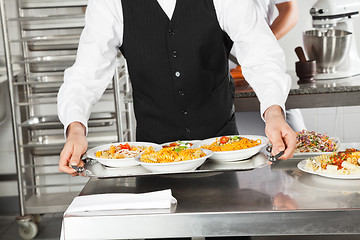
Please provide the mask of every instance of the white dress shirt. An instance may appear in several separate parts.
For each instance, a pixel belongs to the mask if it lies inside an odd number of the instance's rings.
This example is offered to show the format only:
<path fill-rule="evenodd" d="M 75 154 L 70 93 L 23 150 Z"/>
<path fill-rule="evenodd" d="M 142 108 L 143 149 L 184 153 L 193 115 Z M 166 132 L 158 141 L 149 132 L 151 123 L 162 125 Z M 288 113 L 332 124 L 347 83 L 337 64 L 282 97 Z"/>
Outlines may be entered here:
<path fill-rule="evenodd" d="M 260 9 L 260 10 L 265 17 L 265 19 L 269 26 L 271 25 L 274 20 L 274 16 L 275 6 L 278 4 L 286 2 L 290 2 L 292 0 L 257 0 L 258 5 L 259 3 Z"/>
<path fill-rule="evenodd" d="M 118 47 L 122 45 L 123 33 L 123 16 L 121 0 L 89 0 L 85 18 L 85 27 L 81 35 L 76 60 L 73 66 L 66 70 L 64 76 L 64 81 L 58 93 L 58 115 L 65 128 L 72 122 L 76 121 L 81 122 L 87 129 L 87 121 L 90 115 L 92 107 L 100 98 L 113 77 L 116 65 L 116 56 Z M 252 0 L 213 0 L 218 20 L 220 26 L 229 36 L 233 40 L 237 58 L 242 67 L 243 73 L 247 80 L 254 90 L 260 102 L 261 114 L 271 105 L 278 105 L 285 110 L 284 106 L 291 84 L 290 77 L 285 73 L 286 67 L 284 53 L 263 18 L 259 16 Z M 175 8 L 176 0 L 156 0 L 169 18 L 171 19 Z"/>

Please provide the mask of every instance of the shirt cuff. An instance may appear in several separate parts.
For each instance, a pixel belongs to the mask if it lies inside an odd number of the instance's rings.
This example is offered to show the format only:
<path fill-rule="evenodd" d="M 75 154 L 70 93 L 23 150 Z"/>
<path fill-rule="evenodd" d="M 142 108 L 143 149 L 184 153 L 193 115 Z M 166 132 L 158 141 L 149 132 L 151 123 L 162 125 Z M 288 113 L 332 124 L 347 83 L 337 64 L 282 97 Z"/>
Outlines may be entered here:
<path fill-rule="evenodd" d="M 85 117 L 79 114 L 78 116 L 74 116 L 74 114 L 73 113 L 71 119 L 68 119 L 63 122 L 64 128 L 64 136 L 66 140 L 67 138 L 67 129 L 69 125 L 73 122 L 79 122 L 85 126 L 85 134 L 87 137 L 88 133 L 88 126 L 87 121 L 89 120 Z"/>
<path fill-rule="evenodd" d="M 280 106 L 283 112 L 285 120 L 286 118 L 286 111 L 285 104 L 280 102 L 271 102 L 273 103 L 260 104 L 261 117 L 265 123 L 265 121 L 264 114 L 266 110 L 270 107 L 275 105 Z"/>

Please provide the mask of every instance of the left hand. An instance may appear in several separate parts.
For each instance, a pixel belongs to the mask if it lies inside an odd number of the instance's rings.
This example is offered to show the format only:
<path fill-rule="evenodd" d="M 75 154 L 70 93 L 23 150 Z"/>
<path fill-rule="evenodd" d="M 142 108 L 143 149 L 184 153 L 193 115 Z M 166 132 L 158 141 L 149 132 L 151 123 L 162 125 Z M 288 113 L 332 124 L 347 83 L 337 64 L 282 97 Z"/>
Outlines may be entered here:
<path fill-rule="evenodd" d="M 264 114 L 265 124 L 266 122 L 265 132 L 267 136 L 272 144 L 272 155 L 274 156 L 283 150 L 284 152 L 283 156 L 279 158 L 285 160 L 293 157 L 294 152 L 296 145 L 296 134 L 286 122 L 281 107 L 276 105 L 273 105 L 266 110 Z"/>

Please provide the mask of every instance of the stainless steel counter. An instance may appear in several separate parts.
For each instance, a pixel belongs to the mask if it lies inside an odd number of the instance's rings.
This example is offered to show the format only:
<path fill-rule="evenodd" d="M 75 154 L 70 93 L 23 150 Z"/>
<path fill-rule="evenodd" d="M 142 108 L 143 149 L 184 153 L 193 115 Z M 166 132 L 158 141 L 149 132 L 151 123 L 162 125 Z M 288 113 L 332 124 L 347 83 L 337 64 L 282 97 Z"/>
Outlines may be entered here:
<path fill-rule="evenodd" d="M 82 216 L 68 215 L 64 216 L 66 239 L 124 239 L 178 237 L 225 236 L 246 235 L 255 236 L 268 235 L 299 235 L 360 234 L 359 224 L 360 220 L 360 180 L 343 180 L 326 178 L 305 173 L 297 169 L 296 165 L 300 160 L 291 159 L 274 165 L 247 171 L 237 171 L 209 173 L 190 173 L 182 174 L 99 179 L 91 178 L 82 191 L 81 195 L 104 193 L 140 193 L 170 188 L 178 202 L 176 207 L 167 213 L 153 213 L 141 212 L 131 214 L 111 212 L 103 212 L 99 214 L 87 214 Z"/>
<path fill-rule="evenodd" d="M 286 104 L 286 109 L 301 108 L 334 107 L 341 106 L 356 106 L 360 104 L 360 75 L 354 77 L 348 78 L 328 80 L 318 80 L 312 84 L 297 84 L 298 79 L 295 74 L 295 72 L 288 72 L 292 79 L 292 85 Z M 255 93 L 249 85 L 244 85 L 236 88 L 235 97 L 235 105 L 236 111 L 259 111 L 259 102 L 256 97 Z"/>

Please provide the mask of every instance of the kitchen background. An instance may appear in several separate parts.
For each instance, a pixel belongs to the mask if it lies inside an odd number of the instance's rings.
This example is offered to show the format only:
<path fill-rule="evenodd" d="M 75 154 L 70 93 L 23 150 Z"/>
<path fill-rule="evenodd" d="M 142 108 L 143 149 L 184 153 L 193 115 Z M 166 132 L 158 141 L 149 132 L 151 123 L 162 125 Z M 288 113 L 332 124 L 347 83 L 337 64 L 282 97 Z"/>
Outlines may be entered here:
<path fill-rule="evenodd" d="M 319 108 L 301 109 L 308 130 L 312 130 L 328 134 L 330 136 L 338 136 L 342 142 L 360 142 L 360 124 L 358 124 L 360 117 L 360 102 L 359 106 L 347 107 L 323 108 Z M 0 176 L 11 176 L 16 174 L 15 160 L 11 122 L 10 109 L 7 91 L 7 85 L 3 83 L 0 77 L 0 97 L 4 97 L 0 101 L 0 107 L 7 107 L 5 119 L 0 124 Z M 316 0 L 298 0 L 299 8 L 299 21 L 296 27 L 279 42 L 285 51 L 287 62 L 287 70 L 294 71 L 297 58 L 293 49 L 297 46 L 302 45 L 302 32 L 312 28 L 309 10 Z M 17 205 L 16 197 L 18 196 L 16 178 L 9 177 L 4 181 L 0 181 L 0 212 L 16 211 Z M 17 27 L 17 22 L 9 22 L 9 33 L 11 39 L 17 39 L 19 33 Z M 16 16 L 15 0 L 6 0 L 9 18 Z M 360 50 L 360 18 L 354 19 L 357 46 Z M 67 181 L 77 183 L 85 182 L 87 180 L 80 177 L 74 178 L 66 176 Z M 58 15 L 64 9 L 55 9 Z M 0 56 L 4 55 L 4 51 L 0 47 Z M 78 186 L 72 190 L 80 190 L 82 186 Z M 55 179 L 50 180 L 55 182 L 60 179 Z M 12 208 L 7 204 L 12 203 Z M 62 176 L 61 181 L 65 181 Z M 19 50 L 18 55 L 21 55 Z M 5 68 L 1 67 L 2 71 Z M 54 109 L 49 110 L 54 112 Z"/>

